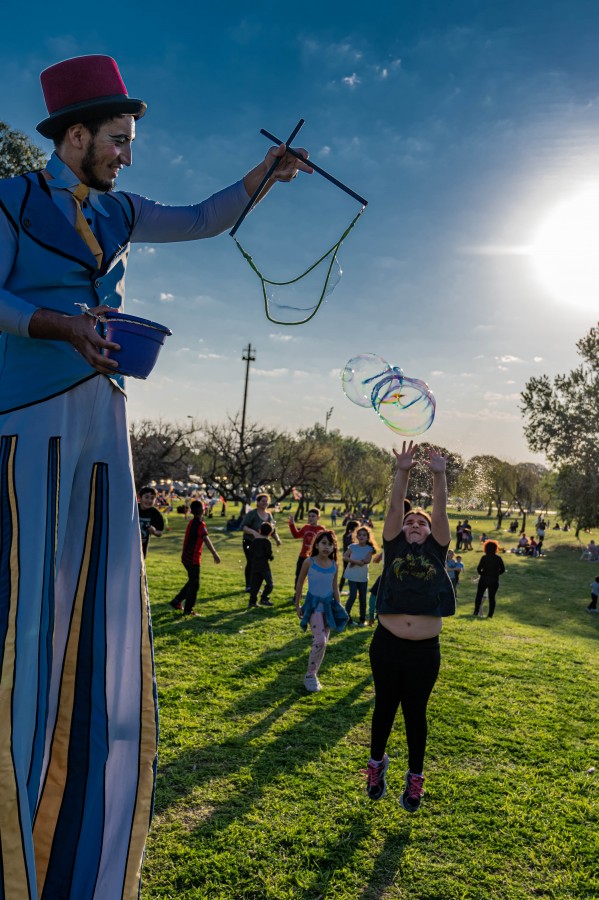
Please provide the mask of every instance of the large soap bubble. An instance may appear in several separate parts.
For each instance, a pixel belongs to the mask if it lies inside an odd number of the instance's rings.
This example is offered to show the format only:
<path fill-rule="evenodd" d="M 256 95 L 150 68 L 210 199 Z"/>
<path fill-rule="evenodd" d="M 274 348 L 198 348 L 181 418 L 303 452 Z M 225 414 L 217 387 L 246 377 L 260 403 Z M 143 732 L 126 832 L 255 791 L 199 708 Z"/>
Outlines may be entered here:
<path fill-rule="evenodd" d="M 436 401 L 427 384 L 419 379 L 413 379 L 405 376 L 400 379 L 392 376 L 380 381 L 375 387 L 372 394 L 372 405 L 383 422 L 391 429 L 401 434 L 408 435 L 415 435 L 423 433 L 430 428 L 434 419 L 436 408 Z"/>
<path fill-rule="evenodd" d="M 405 376 L 401 368 L 393 367 L 377 354 L 367 353 L 355 357 L 349 360 L 342 373 L 342 383 L 345 394 L 354 403 L 365 408 L 372 407 L 385 425 L 397 433 L 409 436 L 423 433 L 432 425 L 436 410 L 436 401 L 428 385 L 422 380 Z"/>
<path fill-rule="evenodd" d="M 371 407 L 373 390 L 380 380 L 392 372 L 392 367 L 380 356 L 370 353 L 365 353 L 350 359 L 343 370 L 342 377 L 342 386 L 347 397 L 354 403 L 363 407 Z M 401 370 L 397 370 L 397 376 L 401 378 Z"/>

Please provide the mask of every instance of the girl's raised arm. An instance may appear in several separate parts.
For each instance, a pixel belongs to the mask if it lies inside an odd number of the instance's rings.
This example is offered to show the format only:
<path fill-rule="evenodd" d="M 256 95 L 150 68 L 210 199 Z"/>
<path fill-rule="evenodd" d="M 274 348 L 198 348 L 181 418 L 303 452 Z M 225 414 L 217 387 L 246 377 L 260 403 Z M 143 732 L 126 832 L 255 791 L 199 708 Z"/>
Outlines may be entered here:
<path fill-rule="evenodd" d="M 401 453 L 393 449 L 397 464 L 397 469 L 391 493 L 390 503 L 383 529 L 383 539 L 392 541 L 400 532 L 403 524 L 404 512 L 404 503 L 406 495 L 410 469 L 415 465 L 414 455 L 417 447 L 411 440 L 407 446 L 404 440 Z"/>
<path fill-rule="evenodd" d="M 449 521 L 447 513 L 446 459 L 432 447 L 429 450 L 429 457 L 426 462 L 433 476 L 433 502 L 431 520 L 432 525 L 431 530 L 434 539 L 441 545 L 449 544 L 451 540 L 451 534 Z"/>

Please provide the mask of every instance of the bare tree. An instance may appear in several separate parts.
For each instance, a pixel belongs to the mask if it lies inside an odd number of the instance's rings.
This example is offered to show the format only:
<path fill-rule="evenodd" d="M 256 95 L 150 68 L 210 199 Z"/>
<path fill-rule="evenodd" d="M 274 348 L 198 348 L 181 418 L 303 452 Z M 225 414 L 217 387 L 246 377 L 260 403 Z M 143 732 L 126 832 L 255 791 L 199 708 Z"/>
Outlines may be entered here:
<path fill-rule="evenodd" d="M 155 420 L 145 419 L 130 425 L 130 437 L 136 488 L 138 489 L 152 479 L 164 478 L 179 479 L 186 479 L 194 440 L 199 428 L 192 420 L 187 424 L 167 422 L 162 419 Z"/>
<path fill-rule="evenodd" d="M 207 480 L 217 475 L 226 477 L 231 487 L 226 489 L 228 499 L 240 502 L 249 501 L 254 487 L 268 485 L 275 477 L 276 444 L 279 436 L 275 430 L 265 428 L 255 423 L 246 423 L 243 438 L 243 447 L 241 440 L 241 418 L 237 415 L 224 423 L 213 425 L 206 422 L 202 427 L 202 433 L 197 445 L 197 450 L 204 459 L 210 460 L 210 471 L 202 474 Z"/>

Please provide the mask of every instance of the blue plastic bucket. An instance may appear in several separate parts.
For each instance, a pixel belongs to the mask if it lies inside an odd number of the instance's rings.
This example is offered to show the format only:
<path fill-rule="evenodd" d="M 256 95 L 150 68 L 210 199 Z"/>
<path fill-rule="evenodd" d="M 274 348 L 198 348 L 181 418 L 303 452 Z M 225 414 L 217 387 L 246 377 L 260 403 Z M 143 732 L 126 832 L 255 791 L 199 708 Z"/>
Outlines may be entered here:
<path fill-rule="evenodd" d="M 105 350 L 104 355 L 118 362 L 117 373 L 141 379 L 146 379 L 154 367 L 166 337 L 173 334 L 168 327 L 139 317 L 117 312 L 108 312 L 103 314 L 104 324 L 104 337 L 109 341 L 120 344 L 120 351 Z"/>

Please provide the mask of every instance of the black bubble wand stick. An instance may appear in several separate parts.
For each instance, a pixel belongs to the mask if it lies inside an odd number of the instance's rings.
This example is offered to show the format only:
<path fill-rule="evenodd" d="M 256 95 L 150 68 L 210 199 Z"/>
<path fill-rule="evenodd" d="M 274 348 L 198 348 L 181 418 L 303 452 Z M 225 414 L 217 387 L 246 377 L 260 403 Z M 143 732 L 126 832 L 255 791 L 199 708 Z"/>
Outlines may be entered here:
<path fill-rule="evenodd" d="M 262 275 L 251 256 L 243 248 L 235 236 L 238 229 L 259 198 L 267 182 L 281 161 L 283 157 L 275 159 L 248 202 L 229 234 L 234 239 L 239 250 L 260 279 L 262 288 L 266 317 L 271 323 L 285 325 L 306 323 L 315 315 L 328 292 L 328 287 L 331 274 L 337 260 L 337 253 L 342 243 L 354 226 L 368 204 L 366 200 L 346 185 L 316 164 L 306 159 L 299 153 L 289 146 L 306 121 L 301 118 L 287 140 L 283 142 L 264 128 L 259 132 L 279 146 L 284 143 L 286 152 L 298 159 L 309 164 L 312 169 L 334 185 L 361 203 L 361 209 L 337 242 L 304 272 L 295 278 L 288 281 L 279 282 L 271 280 Z M 296 322 L 289 322 L 274 318 L 270 312 L 267 284 L 274 287 L 284 287 L 297 283 L 330 256 L 330 260 L 323 288 L 315 306 L 304 309 L 293 307 L 286 307 L 298 311 L 310 313 Z"/>

